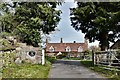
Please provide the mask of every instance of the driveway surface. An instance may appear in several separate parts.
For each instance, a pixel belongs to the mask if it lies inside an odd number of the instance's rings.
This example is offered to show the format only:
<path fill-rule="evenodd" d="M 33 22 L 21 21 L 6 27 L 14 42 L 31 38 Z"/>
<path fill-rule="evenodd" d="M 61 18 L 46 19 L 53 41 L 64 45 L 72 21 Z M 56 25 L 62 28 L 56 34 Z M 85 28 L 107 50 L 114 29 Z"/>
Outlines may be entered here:
<path fill-rule="evenodd" d="M 73 61 L 69 60 L 58 60 L 54 63 L 53 64 L 49 74 L 49 78 L 85 78 L 89 80 L 91 79 L 91 80 L 95 79 L 93 80 L 97 80 L 99 77 L 99 80 L 109 80 L 105 78 L 97 73 L 94 72 L 88 69 L 80 64 L 80 61 L 76 60 L 71 60 Z"/>

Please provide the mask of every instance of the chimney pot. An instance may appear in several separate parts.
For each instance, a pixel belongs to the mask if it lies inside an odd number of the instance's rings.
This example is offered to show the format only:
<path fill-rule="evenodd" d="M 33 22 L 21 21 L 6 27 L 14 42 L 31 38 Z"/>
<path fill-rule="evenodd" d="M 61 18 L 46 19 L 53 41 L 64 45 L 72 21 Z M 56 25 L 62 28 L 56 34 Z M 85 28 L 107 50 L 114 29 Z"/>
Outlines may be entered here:
<path fill-rule="evenodd" d="M 63 39 L 62 37 L 60 42 L 63 43 Z"/>
<path fill-rule="evenodd" d="M 75 43 L 76 43 L 76 41 L 72 42 Z"/>

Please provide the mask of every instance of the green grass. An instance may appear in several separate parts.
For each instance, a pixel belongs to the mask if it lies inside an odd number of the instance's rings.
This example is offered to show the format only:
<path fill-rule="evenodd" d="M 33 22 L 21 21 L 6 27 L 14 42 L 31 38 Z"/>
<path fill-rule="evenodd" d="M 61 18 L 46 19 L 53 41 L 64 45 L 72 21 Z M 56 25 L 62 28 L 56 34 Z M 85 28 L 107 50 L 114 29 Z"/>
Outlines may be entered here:
<path fill-rule="evenodd" d="M 82 60 L 80 61 L 81 63 L 82 64 L 86 67 L 93 67 L 94 66 L 92 61 L 90 60 Z"/>
<path fill-rule="evenodd" d="M 49 58 L 46 60 L 46 64 L 44 66 L 40 64 L 29 64 L 31 63 L 27 64 L 29 63 L 23 63 L 18 65 L 17 66 L 14 62 L 15 53 L 9 53 L 11 54 L 5 53 L 1 55 L 3 56 L 2 57 L 5 62 L 4 61 L 4 65 L 2 69 L 2 78 L 47 78 L 48 76 L 49 71 L 51 66 L 51 62 L 48 60 Z"/>
<path fill-rule="evenodd" d="M 26 63 L 18 65 L 14 64 L 11 65 L 5 68 L 3 68 L 3 72 L 2 77 L 5 78 L 47 78 L 48 76 L 49 71 L 51 66 L 51 63 L 47 60 L 45 65 L 43 66 L 39 64 L 26 64 L 28 63 L 24 64 Z"/>
<path fill-rule="evenodd" d="M 72 58 L 65 58 L 67 57 L 61 59 L 68 60 L 82 60 L 80 58 L 76 58 L 72 57 L 74 58 L 70 57 Z"/>
<path fill-rule="evenodd" d="M 92 70 L 99 73 L 100 74 L 106 77 L 111 79 L 112 80 L 120 80 L 120 72 L 118 72 L 114 70 L 110 70 L 106 69 L 102 66 L 94 66 L 92 62 L 93 61 L 81 61 L 82 64 L 86 67 L 87 67 Z M 117 74 L 116 75 L 116 73 L 117 73 Z"/>
<path fill-rule="evenodd" d="M 97 72 L 106 77 L 111 79 L 112 80 L 120 80 L 120 72 L 113 70 L 109 70 L 102 67 L 104 66 L 93 66 L 95 67 L 91 67 L 91 69 Z"/>

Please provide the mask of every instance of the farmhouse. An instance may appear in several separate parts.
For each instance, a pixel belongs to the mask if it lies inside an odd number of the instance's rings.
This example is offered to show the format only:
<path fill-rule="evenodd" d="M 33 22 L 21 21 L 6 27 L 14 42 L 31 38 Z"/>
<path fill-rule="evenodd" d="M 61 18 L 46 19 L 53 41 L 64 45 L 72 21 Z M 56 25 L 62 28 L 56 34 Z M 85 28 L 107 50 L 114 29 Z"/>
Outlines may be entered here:
<path fill-rule="evenodd" d="M 84 43 L 76 43 L 75 41 L 72 43 L 64 43 L 62 37 L 60 43 L 49 43 L 47 39 L 46 42 L 46 54 L 48 55 L 52 55 L 52 54 L 56 55 L 62 53 L 80 53 L 88 49 L 88 43 L 86 39 L 85 39 Z"/>

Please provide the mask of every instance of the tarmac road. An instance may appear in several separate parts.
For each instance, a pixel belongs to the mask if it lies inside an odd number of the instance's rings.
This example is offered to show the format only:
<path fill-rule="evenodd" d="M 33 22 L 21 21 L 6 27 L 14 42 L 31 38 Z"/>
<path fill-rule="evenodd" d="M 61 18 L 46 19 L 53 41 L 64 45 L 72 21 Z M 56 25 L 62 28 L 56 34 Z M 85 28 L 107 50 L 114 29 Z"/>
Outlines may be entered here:
<path fill-rule="evenodd" d="M 78 78 L 90 80 L 90 79 L 93 80 L 99 80 L 97 79 L 102 80 L 109 80 L 99 74 L 95 72 L 94 72 L 87 68 L 82 65 L 81 65 L 80 61 L 76 60 L 71 60 L 73 61 L 69 60 L 57 60 L 56 62 L 52 64 L 52 67 L 49 73 L 49 78 Z"/>

